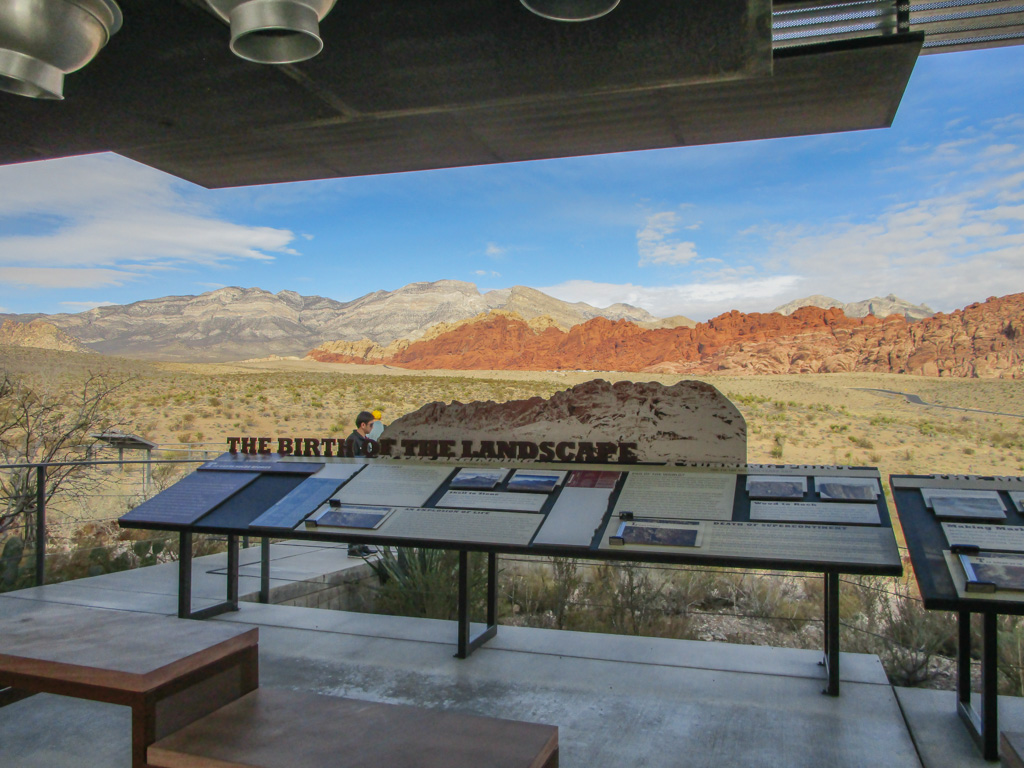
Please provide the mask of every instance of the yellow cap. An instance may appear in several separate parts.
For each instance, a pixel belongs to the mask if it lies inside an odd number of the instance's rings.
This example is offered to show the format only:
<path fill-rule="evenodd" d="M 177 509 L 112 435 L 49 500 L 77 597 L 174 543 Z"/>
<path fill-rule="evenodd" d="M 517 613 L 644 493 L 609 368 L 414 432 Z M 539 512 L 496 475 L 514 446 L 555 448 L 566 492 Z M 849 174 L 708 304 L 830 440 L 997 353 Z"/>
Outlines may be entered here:
<path fill-rule="evenodd" d="M 376 409 L 372 411 L 372 415 L 375 420 L 380 420 L 382 417 L 382 411 Z"/>

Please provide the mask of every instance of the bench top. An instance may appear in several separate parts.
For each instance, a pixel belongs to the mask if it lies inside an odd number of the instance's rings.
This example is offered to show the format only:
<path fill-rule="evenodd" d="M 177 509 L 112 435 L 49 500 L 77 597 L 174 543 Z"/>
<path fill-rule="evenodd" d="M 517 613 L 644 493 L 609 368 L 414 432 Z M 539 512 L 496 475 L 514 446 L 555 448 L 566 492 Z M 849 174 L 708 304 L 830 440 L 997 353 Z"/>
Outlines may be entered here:
<path fill-rule="evenodd" d="M 471 768 L 540 768 L 557 765 L 558 727 L 401 705 L 372 702 L 273 688 L 260 688 L 148 747 L 148 763 L 155 768 L 320 768 L 327 765 L 343 768 Z"/>
<path fill-rule="evenodd" d="M 45 680 L 82 684 L 132 692 L 149 691 L 211 662 L 258 643 L 258 629 L 234 624 L 201 622 L 150 614 L 65 605 L 32 603 L 27 607 L 0 618 L 0 680 L 5 673 Z"/>

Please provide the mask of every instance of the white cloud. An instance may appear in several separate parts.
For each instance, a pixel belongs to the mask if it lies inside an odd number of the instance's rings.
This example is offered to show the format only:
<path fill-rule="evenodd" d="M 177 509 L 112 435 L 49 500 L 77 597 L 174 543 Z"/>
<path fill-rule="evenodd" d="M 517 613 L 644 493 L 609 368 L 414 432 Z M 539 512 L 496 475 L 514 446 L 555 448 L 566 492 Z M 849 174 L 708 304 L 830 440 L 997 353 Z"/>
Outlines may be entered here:
<path fill-rule="evenodd" d="M 125 271 L 106 269 L 86 269 L 34 267 L 0 267 L 0 284 L 53 289 L 74 288 L 95 288 L 113 286 L 121 286 L 129 282 L 139 279 L 140 275 Z"/>
<path fill-rule="evenodd" d="M 696 243 L 676 240 L 670 238 L 679 228 L 679 214 L 673 211 L 665 211 L 648 216 L 644 227 L 637 231 L 637 245 L 639 256 L 638 266 L 642 267 L 650 265 L 685 265 L 697 257 Z M 699 228 L 700 223 L 686 227 L 690 229 Z"/>
<path fill-rule="evenodd" d="M 499 272 L 491 270 L 486 270 L 478 269 L 473 272 L 474 275 L 482 277 L 492 277 L 496 278 L 502 276 Z"/>
<path fill-rule="evenodd" d="M 207 267 L 243 260 L 270 261 L 277 254 L 297 254 L 290 246 L 296 235 L 286 230 L 238 224 L 220 219 L 187 197 L 187 185 L 173 177 L 113 155 L 91 156 L 0 167 L 0 221 L 13 222 L 24 233 L 0 236 L 0 264 L 8 282 L 41 287 L 95 287 L 139 280 L 152 273 L 191 265 Z"/>
<path fill-rule="evenodd" d="M 1002 185 L 992 185 L 990 189 L 976 188 L 958 195 L 923 200 L 908 207 L 887 210 L 873 220 L 856 223 L 830 223 L 816 230 L 780 231 L 774 235 L 774 246 L 787 270 L 804 275 L 813 291 L 852 301 L 892 292 L 914 302 L 928 302 L 933 308 L 948 311 L 990 296 L 1024 291 L 1024 207 L 993 204 L 1001 196 Z"/>
<path fill-rule="evenodd" d="M 499 259 L 503 257 L 507 252 L 507 248 L 500 246 L 493 242 L 488 242 L 485 249 L 485 255 L 490 258 Z"/>

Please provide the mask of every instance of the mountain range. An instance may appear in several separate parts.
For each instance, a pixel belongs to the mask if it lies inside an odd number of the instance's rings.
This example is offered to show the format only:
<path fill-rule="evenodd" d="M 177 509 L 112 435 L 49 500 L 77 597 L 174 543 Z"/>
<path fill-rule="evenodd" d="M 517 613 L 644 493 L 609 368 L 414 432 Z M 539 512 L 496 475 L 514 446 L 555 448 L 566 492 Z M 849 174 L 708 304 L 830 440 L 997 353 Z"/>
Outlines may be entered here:
<path fill-rule="evenodd" d="M 0 315 L 0 319 L 24 323 L 41 320 L 51 324 L 93 351 L 136 358 L 201 362 L 217 362 L 273 355 L 300 356 L 325 341 L 368 339 L 383 345 L 400 338 L 417 338 L 433 325 L 456 322 L 493 309 L 511 311 L 528 320 L 543 315 L 565 329 L 596 317 L 655 324 L 659 321 L 644 310 L 621 303 L 600 309 L 582 302 L 566 303 L 524 285 L 481 293 L 473 283 L 444 280 L 430 283 L 414 283 L 394 291 L 377 291 L 348 302 L 284 291 L 275 294 L 258 288 L 227 287 L 195 296 L 172 296 L 121 305 L 109 305 L 74 314 Z"/>
<path fill-rule="evenodd" d="M 683 316 L 659 319 L 641 309 L 620 303 L 601 309 L 582 302 L 564 302 L 523 285 L 481 293 L 473 283 L 450 280 L 410 284 L 394 291 L 376 291 L 348 302 L 284 291 L 275 294 L 259 288 L 228 287 L 193 296 L 172 296 L 121 305 L 107 305 L 76 314 L 0 315 L 0 344 L 95 352 L 145 359 L 214 362 L 280 356 L 302 356 L 314 349 L 313 357 L 364 362 L 385 361 L 413 365 L 416 359 L 434 357 L 423 344 L 443 345 L 462 334 L 468 340 L 476 337 L 482 327 L 503 325 L 511 336 L 483 341 L 465 353 L 460 364 L 449 351 L 442 354 L 452 367 L 479 367 L 469 359 L 499 349 L 517 359 L 503 344 L 520 335 L 519 347 L 534 348 L 536 336 L 573 338 L 576 345 L 560 349 L 561 360 L 546 360 L 544 368 L 610 368 L 603 344 L 616 345 L 622 322 L 654 349 L 659 347 L 646 332 L 689 330 L 706 345 L 708 329 L 722 323 L 720 317 L 701 325 Z M 743 315 L 759 327 L 779 325 L 800 306 L 837 307 L 846 318 L 893 315 L 911 319 L 932 314 L 930 309 L 891 296 L 846 304 L 826 296 L 813 296 L 781 306 L 775 315 Z M 680 362 L 669 354 L 661 360 L 647 359 L 644 365 Z M 594 335 L 600 327 L 611 334 L 603 340 Z M 486 364 L 504 368 L 501 358 Z"/>
<path fill-rule="evenodd" d="M 894 315 L 902 315 L 908 320 L 918 320 L 933 316 L 935 312 L 926 305 L 915 305 L 892 294 L 882 297 L 876 297 L 856 302 L 845 303 L 827 296 L 818 294 L 792 301 L 775 308 L 773 312 L 789 315 L 798 309 L 807 306 L 812 306 L 824 309 L 833 308 L 840 308 L 847 317 L 864 317 L 871 315 L 882 318 Z"/>
<path fill-rule="evenodd" d="M 324 362 L 383 364 L 413 369 L 500 370 L 587 370 L 687 374 L 725 373 L 746 374 L 816 373 L 866 371 L 955 377 L 1024 378 L 1024 293 L 979 302 L 953 312 L 911 322 L 902 316 L 850 318 L 839 308 L 800 307 L 790 315 L 730 312 L 694 326 L 648 330 L 626 320 L 593 319 L 564 331 L 552 325 L 529 323 L 511 313 L 491 313 L 381 355 L 379 348 L 362 354 L 330 344 L 311 351 L 309 358 Z"/>

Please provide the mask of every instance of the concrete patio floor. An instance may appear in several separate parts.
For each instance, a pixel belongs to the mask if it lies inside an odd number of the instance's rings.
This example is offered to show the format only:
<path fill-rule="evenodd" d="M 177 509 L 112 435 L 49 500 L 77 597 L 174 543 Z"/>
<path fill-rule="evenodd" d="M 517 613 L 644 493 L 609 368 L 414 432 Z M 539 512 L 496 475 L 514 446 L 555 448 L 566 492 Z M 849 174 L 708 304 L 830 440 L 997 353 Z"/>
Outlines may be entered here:
<path fill-rule="evenodd" d="M 842 654 L 842 695 L 834 698 L 820 694 L 825 675 L 815 651 L 507 627 L 467 660 L 454 659 L 456 625 L 448 622 L 244 602 L 239 611 L 212 619 L 259 626 L 261 684 L 377 701 L 394 702 L 559 725 L 560 765 L 567 767 L 676 766 L 770 767 L 875 766 L 942 768 L 986 766 L 957 717 L 953 692 L 892 688 L 876 656 Z M 130 717 L 127 708 L 39 694 L 0 710 L 0 765 L 22 768 L 123 767 L 129 765 Z M 67 603 L 117 610 L 175 615 L 177 604 L 176 563 L 0 595 L 0 617 L 24 611 L 27 601 Z M 337 547 L 294 542 L 272 546 L 274 587 L 363 566 Z M 192 583 L 195 609 L 224 599 L 223 554 L 196 559 Z M 1000 729 L 1024 731 L 1024 699 L 1000 699 Z M 242 550 L 241 595 L 258 590 L 258 548 Z"/>

